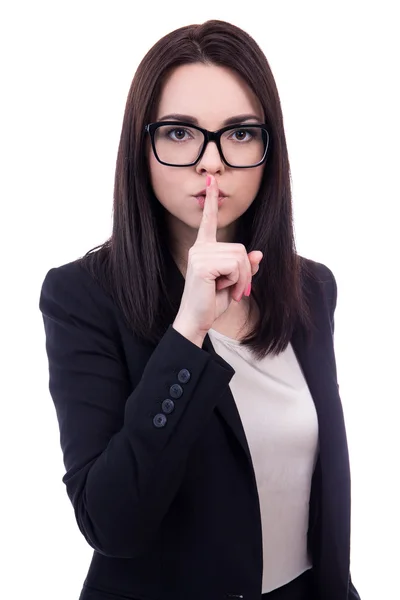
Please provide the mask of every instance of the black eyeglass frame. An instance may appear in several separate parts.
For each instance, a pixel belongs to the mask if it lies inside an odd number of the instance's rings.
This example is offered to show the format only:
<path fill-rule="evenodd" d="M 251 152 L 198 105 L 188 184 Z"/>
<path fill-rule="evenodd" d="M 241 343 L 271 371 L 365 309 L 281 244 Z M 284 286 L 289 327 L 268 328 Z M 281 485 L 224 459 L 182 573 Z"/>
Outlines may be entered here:
<path fill-rule="evenodd" d="M 234 168 L 253 168 L 259 166 L 265 162 L 267 157 L 269 146 L 270 138 L 266 123 L 260 124 L 253 124 L 255 123 L 245 124 L 241 123 L 230 125 L 213 132 L 189 123 L 173 121 L 160 121 L 145 125 L 145 130 L 150 136 L 152 148 L 156 158 L 162 165 L 177 167 L 185 167 L 194 166 L 202 158 L 207 146 L 210 141 L 215 141 L 222 161 L 229 167 Z M 183 165 L 178 165 L 165 162 L 161 160 L 157 154 L 154 138 L 155 131 L 161 126 L 174 125 L 178 127 L 188 127 L 201 131 L 204 136 L 204 141 L 203 146 L 197 158 L 194 162 Z M 241 128 L 245 129 L 252 128 L 258 128 L 263 130 L 266 134 L 267 139 L 263 158 L 257 164 L 246 166 L 236 166 L 229 163 L 223 155 L 220 139 L 221 135 L 227 130 Z"/>

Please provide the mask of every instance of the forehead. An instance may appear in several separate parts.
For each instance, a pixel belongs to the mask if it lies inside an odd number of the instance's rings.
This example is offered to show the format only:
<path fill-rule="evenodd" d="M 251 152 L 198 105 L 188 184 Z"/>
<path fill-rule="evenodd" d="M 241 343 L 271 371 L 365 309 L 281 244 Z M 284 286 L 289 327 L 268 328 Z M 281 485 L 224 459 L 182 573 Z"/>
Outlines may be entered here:
<path fill-rule="evenodd" d="M 156 119 L 158 120 L 164 115 L 171 113 L 180 113 L 190 115 L 197 118 L 201 126 L 218 127 L 226 118 L 243 113 L 253 113 L 263 120 L 263 111 L 262 106 L 256 95 L 237 73 L 225 67 L 196 63 L 188 65 L 179 66 L 170 73 L 161 90 Z"/>

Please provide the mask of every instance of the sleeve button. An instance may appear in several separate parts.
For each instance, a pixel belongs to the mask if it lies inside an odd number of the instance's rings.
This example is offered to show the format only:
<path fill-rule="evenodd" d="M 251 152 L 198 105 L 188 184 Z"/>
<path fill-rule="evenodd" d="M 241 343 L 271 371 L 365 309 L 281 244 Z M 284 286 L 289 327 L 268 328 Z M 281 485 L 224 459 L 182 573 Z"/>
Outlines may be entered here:
<path fill-rule="evenodd" d="M 178 381 L 181 383 L 187 383 L 189 380 L 191 376 L 190 372 L 187 369 L 183 369 L 179 371 L 178 376 Z"/>
<path fill-rule="evenodd" d="M 172 398 L 179 398 L 182 396 L 183 392 L 183 388 L 178 384 L 173 384 L 170 388 L 170 390 L 169 391 Z"/>
<path fill-rule="evenodd" d="M 160 413 L 153 418 L 153 423 L 155 427 L 160 428 L 164 427 L 167 422 L 167 419 L 165 415 Z"/>
<path fill-rule="evenodd" d="M 162 403 L 162 409 L 165 414 L 169 414 L 173 412 L 175 408 L 175 403 L 170 399 L 165 399 Z"/>

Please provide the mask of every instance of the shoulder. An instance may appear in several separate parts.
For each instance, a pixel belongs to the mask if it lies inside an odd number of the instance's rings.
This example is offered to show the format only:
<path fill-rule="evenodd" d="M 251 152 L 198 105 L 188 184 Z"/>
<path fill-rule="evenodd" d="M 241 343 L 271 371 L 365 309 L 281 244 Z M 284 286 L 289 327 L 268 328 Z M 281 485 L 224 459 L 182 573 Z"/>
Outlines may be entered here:
<path fill-rule="evenodd" d="M 50 268 L 45 276 L 41 286 L 41 295 L 48 298 L 57 297 L 67 298 L 71 301 L 81 299 L 83 301 L 88 294 L 90 295 L 97 291 L 95 287 L 95 281 L 82 265 L 81 260 L 77 259 L 68 263 L 55 267 Z"/>
<path fill-rule="evenodd" d="M 52 267 L 48 270 L 44 278 L 42 285 L 45 289 L 55 289 L 67 284 L 67 287 L 82 284 L 86 287 L 90 283 L 86 271 L 82 266 L 80 258 L 60 266 Z"/>
<path fill-rule="evenodd" d="M 90 325 L 94 327 L 110 325 L 115 321 L 115 307 L 113 301 L 95 279 L 84 266 L 81 258 L 62 265 L 50 268 L 45 275 L 40 291 L 39 307 L 44 316 L 62 320 L 66 318 L 74 320 L 76 324 L 81 326 Z"/>

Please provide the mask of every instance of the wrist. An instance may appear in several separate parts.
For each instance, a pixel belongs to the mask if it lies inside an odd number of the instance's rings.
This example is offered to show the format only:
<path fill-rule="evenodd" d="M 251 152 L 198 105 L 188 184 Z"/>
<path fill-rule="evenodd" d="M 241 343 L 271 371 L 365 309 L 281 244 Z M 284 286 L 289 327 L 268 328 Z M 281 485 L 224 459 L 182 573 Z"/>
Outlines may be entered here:
<path fill-rule="evenodd" d="M 207 332 L 200 332 L 192 327 L 188 323 L 183 320 L 176 317 L 172 325 L 173 328 L 190 341 L 202 349 L 203 342 Z"/>

